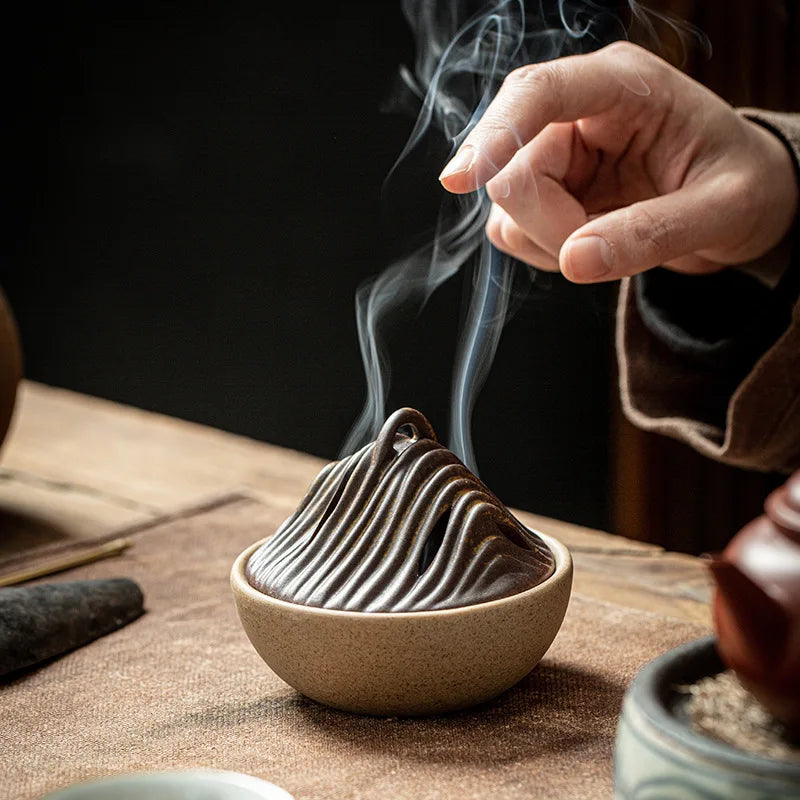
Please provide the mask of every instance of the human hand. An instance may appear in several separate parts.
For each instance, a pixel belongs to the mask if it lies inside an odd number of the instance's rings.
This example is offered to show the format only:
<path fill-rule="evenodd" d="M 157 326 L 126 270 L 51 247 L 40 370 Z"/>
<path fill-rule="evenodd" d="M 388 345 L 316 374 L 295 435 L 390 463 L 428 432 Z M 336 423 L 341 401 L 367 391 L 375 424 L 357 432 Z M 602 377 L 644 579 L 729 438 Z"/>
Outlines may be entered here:
<path fill-rule="evenodd" d="M 706 273 L 759 258 L 784 239 L 798 208 L 798 188 L 789 151 L 775 134 L 743 117 L 722 99 L 652 53 L 625 41 L 587 55 L 572 56 L 520 68 L 509 74 L 490 105 L 439 178 L 445 188 L 454 193 L 467 193 L 485 185 L 493 204 L 486 227 L 488 238 L 501 250 L 538 268 L 561 272 L 572 281 L 583 283 L 612 280 L 662 265 L 684 273 Z"/>

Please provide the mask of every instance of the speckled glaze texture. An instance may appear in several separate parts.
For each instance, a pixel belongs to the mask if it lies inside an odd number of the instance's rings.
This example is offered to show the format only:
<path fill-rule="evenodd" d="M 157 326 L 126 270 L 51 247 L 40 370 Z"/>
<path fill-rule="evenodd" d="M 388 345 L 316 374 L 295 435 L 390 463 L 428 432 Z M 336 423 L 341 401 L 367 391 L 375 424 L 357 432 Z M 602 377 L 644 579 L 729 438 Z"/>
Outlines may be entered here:
<path fill-rule="evenodd" d="M 264 594 L 293 603 L 341 610 L 379 612 L 423 611 L 468 606 L 523 592 L 547 579 L 553 573 L 554 557 L 542 540 L 519 522 L 502 503 L 451 451 L 438 442 L 429 421 L 417 410 L 403 407 L 389 417 L 374 442 L 351 456 L 326 466 L 309 488 L 295 513 L 255 552 L 245 568 L 249 583 Z"/>
<path fill-rule="evenodd" d="M 305 696 L 332 707 L 351 712 L 389 716 L 408 716 L 447 712 L 472 706 L 493 698 L 517 683 L 541 660 L 559 630 L 568 605 L 572 580 L 572 562 L 567 548 L 551 537 L 538 533 L 554 556 L 554 569 L 549 578 L 533 588 L 503 598 L 458 608 L 407 612 L 359 612 L 328 609 L 286 602 L 260 592 L 248 582 L 245 569 L 250 557 L 266 540 L 255 543 L 238 556 L 231 571 L 231 586 L 242 626 L 260 656 L 277 675 Z"/>

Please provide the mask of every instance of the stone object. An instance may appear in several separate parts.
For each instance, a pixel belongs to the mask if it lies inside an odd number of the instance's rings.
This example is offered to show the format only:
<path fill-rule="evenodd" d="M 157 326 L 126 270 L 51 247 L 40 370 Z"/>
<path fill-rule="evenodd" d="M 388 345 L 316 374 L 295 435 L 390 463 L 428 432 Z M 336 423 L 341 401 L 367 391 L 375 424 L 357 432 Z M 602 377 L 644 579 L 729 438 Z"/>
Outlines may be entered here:
<path fill-rule="evenodd" d="M 132 580 L 124 578 L 39 584 L 23 587 L 0 588 L 0 678 L 22 669 L 30 667 L 86 644 L 123 626 L 139 617 L 143 612 L 143 597 L 140 587 Z"/>

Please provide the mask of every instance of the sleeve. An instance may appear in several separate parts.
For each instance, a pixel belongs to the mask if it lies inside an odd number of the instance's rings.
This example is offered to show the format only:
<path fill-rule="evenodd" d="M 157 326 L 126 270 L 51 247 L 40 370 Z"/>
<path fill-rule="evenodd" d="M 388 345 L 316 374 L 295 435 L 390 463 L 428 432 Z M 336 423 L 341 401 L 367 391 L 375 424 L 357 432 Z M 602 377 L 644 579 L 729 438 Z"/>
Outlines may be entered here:
<path fill-rule="evenodd" d="M 708 457 L 737 466 L 765 471 L 789 472 L 800 465 L 800 233 L 800 219 L 781 246 L 769 255 L 772 270 L 729 269 L 711 276 L 686 276 L 660 268 L 621 282 L 618 303 L 616 337 L 621 403 L 626 417 L 637 427 L 681 439 Z M 774 132 L 787 146 L 794 157 L 796 174 L 800 180 L 800 114 L 773 113 L 754 109 L 740 109 L 744 115 Z M 763 274 L 775 274 L 775 280 L 763 280 Z"/>

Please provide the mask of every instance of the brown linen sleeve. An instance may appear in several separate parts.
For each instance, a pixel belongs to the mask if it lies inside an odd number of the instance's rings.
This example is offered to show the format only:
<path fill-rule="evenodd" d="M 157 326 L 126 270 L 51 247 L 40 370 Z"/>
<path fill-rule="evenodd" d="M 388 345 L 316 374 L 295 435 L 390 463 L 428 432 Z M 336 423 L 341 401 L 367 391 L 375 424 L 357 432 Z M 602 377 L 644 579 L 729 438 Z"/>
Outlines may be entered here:
<path fill-rule="evenodd" d="M 716 390 L 714 378 L 704 366 L 677 353 L 651 331 L 639 312 L 631 279 L 623 279 L 618 302 L 616 340 L 622 408 L 627 418 L 637 427 L 681 439 L 708 457 L 727 463 L 752 469 L 787 472 L 800 466 L 800 300 L 795 300 L 788 326 L 763 354 L 729 396 L 723 426 L 707 412 L 708 396 Z M 742 114 L 775 132 L 793 152 L 796 165 L 800 160 L 800 114 L 775 113 L 754 109 L 740 109 Z"/>

